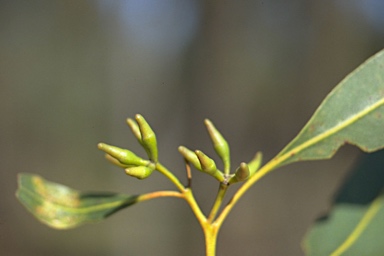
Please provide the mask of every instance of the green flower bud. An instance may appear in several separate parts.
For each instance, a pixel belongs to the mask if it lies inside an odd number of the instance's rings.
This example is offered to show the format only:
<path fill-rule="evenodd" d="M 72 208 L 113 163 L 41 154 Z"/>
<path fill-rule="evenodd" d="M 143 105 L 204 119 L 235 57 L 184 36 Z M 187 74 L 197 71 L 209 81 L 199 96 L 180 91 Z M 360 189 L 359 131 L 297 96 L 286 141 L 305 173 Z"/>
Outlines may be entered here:
<path fill-rule="evenodd" d="M 227 142 L 221 134 L 215 127 L 211 121 L 207 119 L 204 120 L 205 124 L 210 136 L 213 143 L 214 148 L 216 152 L 222 160 L 224 165 L 224 173 L 228 174 L 230 169 L 230 151 L 229 146 Z"/>
<path fill-rule="evenodd" d="M 125 169 L 126 174 L 133 177 L 140 179 L 144 179 L 150 176 L 154 170 L 154 169 L 151 168 L 147 166 L 135 166 L 137 167 L 132 167 Z"/>
<path fill-rule="evenodd" d="M 217 171 L 216 165 L 214 160 L 210 158 L 201 151 L 197 150 L 196 149 L 195 153 L 198 158 L 199 161 L 201 166 L 202 171 L 206 172 L 207 173 L 212 174 Z"/>
<path fill-rule="evenodd" d="M 142 143 L 142 139 L 141 132 L 139 127 L 135 121 L 129 118 L 126 121 L 132 132 L 139 142 L 141 145 Z"/>
<path fill-rule="evenodd" d="M 119 162 L 124 165 L 135 166 L 141 166 L 149 164 L 149 161 L 143 159 L 139 157 L 132 152 L 128 150 L 113 146 L 102 143 L 99 143 L 98 146 L 99 149 L 105 152 L 112 157 L 113 157 Z"/>
<path fill-rule="evenodd" d="M 199 159 L 195 153 L 196 152 L 194 152 L 183 146 L 180 146 L 178 149 L 178 150 L 185 159 L 190 163 L 197 169 L 201 171 L 202 169 Z"/>
<path fill-rule="evenodd" d="M 237 169 L 233 177 L 229 180 L 229 184 L 232 184 L 238 182 L 247 180 L 250 176 L 250 171 L 248 165 L 245 163 L 243 161 Z"/>
<path fill-rule="evenodd" d="M 127 165 L 121 163 L 115 158 L 108 154 L 105 154 L 105 158 L 110 162 L 115 165 L 122 168 L 127 168 L 131 166 Z"/>
<path fill-rule="evenodd" d="M 141 115 L 137 114 L 135 118 L 138 124 L 141 134 L 141 138 L 142 144 L 145 149 L 147 153 L 149 158 L 155 162 L 159 161 L 158 160 L 158 157 L 157 142 L 155 133 L 153 131 L 149 125 L 146 121 Z"/>
<path fill-rule="evenodd" d="M 216 167 L 215 161 L 214 160 L 210 158 L 202 152 L 198 150 L 196 150 L 195 153 L 199 160 L 201 167 L 201 171 L 202 171 L 214 177 L 221 182 L 224 181 L 224 177 L 222 172 L 219 171 Z"/>
<path fill-rule="evenodd" d="M 262 154 L 261 152 L 257 152 L 255 156 L 248 164 L 249 169 L 250 173 L 250 177 L 251 176 L 256 173 L 259 168 L 260 168 L 262 161 Z"/>

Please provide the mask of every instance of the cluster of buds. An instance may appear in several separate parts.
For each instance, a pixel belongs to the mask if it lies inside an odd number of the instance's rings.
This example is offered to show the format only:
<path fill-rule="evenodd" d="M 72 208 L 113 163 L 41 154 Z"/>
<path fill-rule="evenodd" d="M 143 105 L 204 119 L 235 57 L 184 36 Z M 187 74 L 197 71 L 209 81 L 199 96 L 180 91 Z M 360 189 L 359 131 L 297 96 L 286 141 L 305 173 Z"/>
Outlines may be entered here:
<path fill-rule="evenodd" d="M 216 179 L 220 182 L 227 185 L 247 180 L 258 170 L 261 164 L 262 157 L 261 153 L 257 153 L 255 157 L 248 164 L 243 161 L 233 174 L 230 174 L 230 150 L 227 142 L 210 120 L 206 119 L 205 124 L 217 155 L 219 156 L 223 163 L 224 171 L 220 171 L 217 167 L 215 161 L 199 150 L 192 151 L 183 146 L 178 147 L 179 151 L 187 162 L 194 166 L 198 170 L 208 174 Z M 155 169 L 158 158 L 158 153 L 156 135 L 146 121 L 141 115 L 137 114 L 135 120 L 127 119 L 127 123 L 135 137 L 145 150 L 148 156 L 148 160 L 141 158 L 129 150 L 102 143 L 98 143 L 98 148 L 106 153 L 106 158 L 114 164 L 125 169 L 126 174 L 140 179 L 144 179 L 150 176 Z"/>
<path fill-rule="evenodd" d="M 101 143 L 98 144 L 98 148 L 106 153 L 106 158 L 111 162 L 116 165 L 125 169 L 126 174 L 135 177 L 139 179 L 144 179 L 150 176 L 155 169 L 155 165 L 158 160 L 157 140 L 155 134 L 149 125 L 146 121 L 141 115 L 137 114 L 135 117 L 135 120 L 127 119 L 127 122 L 132 131 L 132 132 L 139 142 L 143 147 L 147 153 L 149 160 L 146 160 L 138 156 L 129 150 Z"/>
<path fill-rule="evenodd" d="M 198 170 L 208 174 L 214 177 L 220 182 L 228 185 L 231 184 L 249 179 L 253 175 L 254 175 L 261 165 L 262 157 L 261 153 L 259 151 L 256 155 L 248 164 L 243 162 L 236 170 L 234 174 L 230 174 L 230 151 L 229 146 L 227 142 L 221 134 L 215 127 L 210 120 L 206 119 L 205 124 L 217 155 L 219 156 L 223 163 L 224 171 L 220 171 L 216 166 L 215 161 L 199 150 L 193 151 L 183 146 L 178 147 L 179 151 L 185 159 L 188 162 L 194 166 Z"/>

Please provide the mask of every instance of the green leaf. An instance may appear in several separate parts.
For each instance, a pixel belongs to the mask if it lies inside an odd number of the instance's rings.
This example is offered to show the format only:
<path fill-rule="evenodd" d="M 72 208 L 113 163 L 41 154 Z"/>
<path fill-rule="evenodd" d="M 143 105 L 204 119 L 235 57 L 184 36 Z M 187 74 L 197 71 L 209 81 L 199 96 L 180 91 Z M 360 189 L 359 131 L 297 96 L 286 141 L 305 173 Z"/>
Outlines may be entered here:
<path fill-rule="evenodd" d="M 85 223 L 99 221 L 124 208 L 136 203 L 138 196 L 132 196 L 120 194 L 108 193 L 83 193 L 63 185 L 48 181 L 37 175 L 29 174 L 19 174 L 18 179 L 18 188 L 16 195 L 20 202 L 39 220 L 50 227 L 58 229 L 66 229 L 73 228 Z"/>
<path fill-rule="evenodd" d="M 384 244 L 381 239 L 384 235 L 384 197 L 382 193 L 384 186 L 384 149 L 372 154 L 364 154 L 362 159 L 359 164 L 344 183 L 335 197 L 331 211 L 327 216 L 316 221 L 313 227 L 310 229 L 303 242 L 304 248 L 306 255 L 381 255 L 384 250 Z"/>
<path fill-rule="evenodd" d="M 384 189 L 384 150 L 380 150 L 371 154 L 363 153 L 358 164 L 351 173 L 346 181 L 342 185 L 334 200 L 334 204 L 348 204 L 363 205 L 370 204 Z"/>
<path fill-rule="evenodd" d="M 352 144 L 357 146 L 364 151 L 371 152 L 384 147 L 384 51 L 381 51 L 369 59 L 350 74 L 337 86 L 331 91 L 299 134 L 278 154 L 274 160 L 279 162 L 278 166 L 286 165 L 293 162 L 307 160 L 326 159 L 331 158 L 342 145 L 346 143 Z"/>
<path fill-rule="evenodd" d="M 369 205 L 363 205 L 341 204 L 336 206 L 333 210 L 331 215 L 327 219 L 319 220 L 307 236 L 305 241 L 304 248 L 307 255 L 330 255 L 334 256 L 339 255 L 382 255 L 384 250 L 384 244 L 382 240 L 384 227 L 384 197 L 382 194 Z"/>

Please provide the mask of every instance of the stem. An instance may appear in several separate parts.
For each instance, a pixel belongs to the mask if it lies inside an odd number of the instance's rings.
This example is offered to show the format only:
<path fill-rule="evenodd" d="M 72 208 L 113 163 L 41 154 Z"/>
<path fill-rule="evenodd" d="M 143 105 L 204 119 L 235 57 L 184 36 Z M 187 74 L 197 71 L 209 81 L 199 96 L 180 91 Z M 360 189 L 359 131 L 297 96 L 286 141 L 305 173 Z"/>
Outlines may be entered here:
<path fill-rule="evenodd" d="M 191 168 L 189 162 L 185 159 L 184 158 L 186 166 L 186 171 L 188 183 L 187 184 L 187 188 L 191 188 L 192 182 L 192 175 Z"/>
<path fill-rule="evenodd" d="M 178 178 L 165 167 L 159 163 L 156 163 L 156 169 L 161 173 L 167 177 L 172 183 L 174 183 L 181 193 L 176 192 L 174 192 L 178 194 L 173 194 L 169 193 L 169 196 L 175 196 L 184 198 L 190 206 L 193 212 L 200 223 L 203 226 L 206 221 L 206 217 L 205 216 L 202 212 L 194 197 L 194 196 L 190 187 L 184 187 L 184 185 L 180 182 Z"/>
<path fill-rule="evenodd" d="M 184 198 L 183 194 L 179 192 L 175 191 L 156 191 L 154 192 L 148 193 L 140 195 L 137 200 L 139 202 L 141 202 L 157 198 L 162 197 L 171 197 Z"/>
<path fill-rule="evenodd" d="M 206 218 L 204 214 L 202 212 L 194 197 L 194 196 L 190 187 L 184 187 L 176 176 L 172 173 L 165 167 L 159 163 L 156 163 L 156 169 L 161 173 L 167 177 L 172 183 L 174 183 L 181 193 L 173 191 L 160 191 L 158 192 L 163 194 L 159 195 L 155 194 L 157 192 L 155 192 L 148 194 L 142 195 L 144 196 L 151 197 L 152 195 L 152 198 L 164 196 L 171 196 L 184 198 L 190 206 L 196 217 L 202 226 L 206 222 Z"/>
<path fill-rule="evenodd" d="M 145 194 L 139 196 L 137 200 L 139 202 L 141 202 L 161 197 L 174 197 L 181 198 L 185 199 L 190 206 L 192 210 L 200 224 L 203 230 L 205 236 L 206 248 L 206 256 L 215 256 L 216 244 L 219 227 L 207 221 L 207 219 L 203 213 L 198 205 L 190 188 L 185 188 L 182 192 L 172 191 L 158 191 Z M 223 192 L 225 193 L 226 188 Z"/>
<path fill-rule="evenodd" d="M 206 256 L 215 256 L 217 237 L 220 226 L 217 225 L 208 221 L 204 214 L 202 212 L 195 199 L 191 189 L 187 188 L 183 194 L 186 201 L 187 201 L 195 215 L 201 226 L 203 230 L 205 238 L 206 250 Z M 224 190 L 224 194 L 226 189 Z"/>
<path fill-rule="evenodd" d="M 267 174 L 273 170 L 284 160 L 283 156 L 282 158 L 275 158 L 270 161 L 265 165 L 258 171 L 247 181 L 239 188 L 230 201 L 225 207 L 218 218 L 216 219 L 215 223 L 219 226 L 221 226 L 223 222 L 229 213 L 238 201 L 249 188 L 255 183 Z"/>
<path fill-rule="evenodd" d="M 215 256 L 216 254 L 216 245 L 219 228 L 218 226 L 207 223 L 203 228 L 205 237 L 206 249 L 206 256 Z"/>
<path fill-rule="evenodd" d="M 168 169 L 158 162 L 156 164 L 156 170 L 157 170 L 168 178 L 171 182 L 175 184 L 175 186 L 181 191 L 179 192 L 183 192 L 185 191 L 185 187 L 184 186 L 175 175 L 168 170 Z"/>
<path fill-rule="evenodd" d="M 228 187 L 228 185 L 221 183 L 216 199 L 209 216 L 209 219 L 205 216 L 198 205 L 190 187 L 184 187 L 176 177 L 165 167 L 159 163 L 156 163 L 156 169 L 161 173 L 167 177 L 170 181 L 176 185 L 180 192 L 174 191 L 158 191 L 145 194 L 139 196 L 138 199 L 140 202 L 161 197 L 173 197 L 182 198 L 186 200 L 201 226 L 203 230 L 205 238 L 206 250 L 206 256 L 215 256 L 216 251 L 216 247 L 218 232 L 222 223 L 217 224 L 212 222 L 216 215 L 222 203 L 223 199 Z"/>
<path fill-rule="evenodd" d="M 184 198 L 190 206 L 197 219 L 201 225 L 204 231 L 207 221 L 206 216 L 203 214 L 200 208 L 195 199 L 191 189 L 190 188 L 186 188 L 183 193 Z"/>
<path fill-rule="evenodd" d="M 221 183 L 216 199 L 208 218 L 203 214 L 195 199 L 190 187 L 186 187 L 180 182 L 178 178 L 165 167 L 159 163 L 156 163 L 156 169 L 170 180 L 181 192 L 171 191 L 161 191 L 145 194 L 140 196 L 138 200 L 143 201 L 159 197 L 175 197 L 184 198 L 190 206 L 201 226 L 204 232 L 206 247 L 206 256 L 215 256 L 217 239 L 219 230 L 224 221 L 234 206 L 247 190 L 255 183 L 278 166 L 282 162 L 289 156 L 283 155 L 282 157 L 273 159 L 256 172 L 249 180 L 244 183 L 234 195 L 228 204 L 224 208 L 216 220 L 213 221 L 222 203 L 223 199 L 228 187 L 228 185 Z"/>
<path fill-rule="evenodd" d="M 208 222 L 211 223 L 212 223 L 221 205 L 228 187 L 229 186 L 223 183 L 220 183 L 220 187 L 215 201 L 211 211 L 208 218 Z"/>

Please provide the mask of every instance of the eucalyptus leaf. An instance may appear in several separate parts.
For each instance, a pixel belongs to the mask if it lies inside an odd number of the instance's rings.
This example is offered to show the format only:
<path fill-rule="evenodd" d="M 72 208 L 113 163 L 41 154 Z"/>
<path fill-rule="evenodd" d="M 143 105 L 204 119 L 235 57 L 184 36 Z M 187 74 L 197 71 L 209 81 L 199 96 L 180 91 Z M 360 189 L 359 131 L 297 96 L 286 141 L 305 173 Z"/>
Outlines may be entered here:
<path fill-rule="evenodd" d="M 85 223 L 93 222 L 102 220 L 114 213 L 137 202 L 138 196 L 133 196 L 121 194 L 109 193 L 84 193 L 60 184 L 48 181 L 37 175 L 23 173 L 18 175 L 18 188 L 16 195 L 20 202 L 39 220 L 50 227 L 58 229 L 66 229 L 73 228 Z"/>
<path fill-rule="evenodd" d="M 333 204 L 345 204 L 366 205 L 371 203 L 384 189 L 384 149 L 371 153 L 362 153 L 357 164 L 347 177 L 347 178 L 343 183 L 334 197 Z"/>
<path fill-rule="evenodd" d="M 372 203 L 367 205 L 339 204 L 333 209 L 331 214 L 326 218 L 318 220 L 315 225 L 308 234 L 304 242 L 304 249 L 307 255 L 329 255 L 333 256 L 344 255 L 383 255 L 384 249 L 383 237 L 384 223 L 384 196 L 382 195 L 375 199 Z"/>
<path fill-rule="evenodd" d="M 332 157 L 341 146 L 347 143 L 357 146 L 365 152 L 372 152 L 384 147 L 384 51 L 381 51 L 369 59 L 350 74 L 336 86 L 324 100 L 312 117 L 297 136 L 276 156 L 275 160 L 280 163 L 276 166 L 281 166 L 294 162 L 306 160 L 327 159 Z"/>
<path fill-rule="evenodd" d="M 381 238 L 384 234 L 384 201 L 382 193 L 384 186 L 384 149 L 371 154 L 362 154 L 362 158 L 343 184 L 334 198 L 331 210 L 326 216 L 317 220 L 308 232 L 303 242 L 304 249 L 307 255 L 382 255 L 384 251 L 384 244 Z"/>

